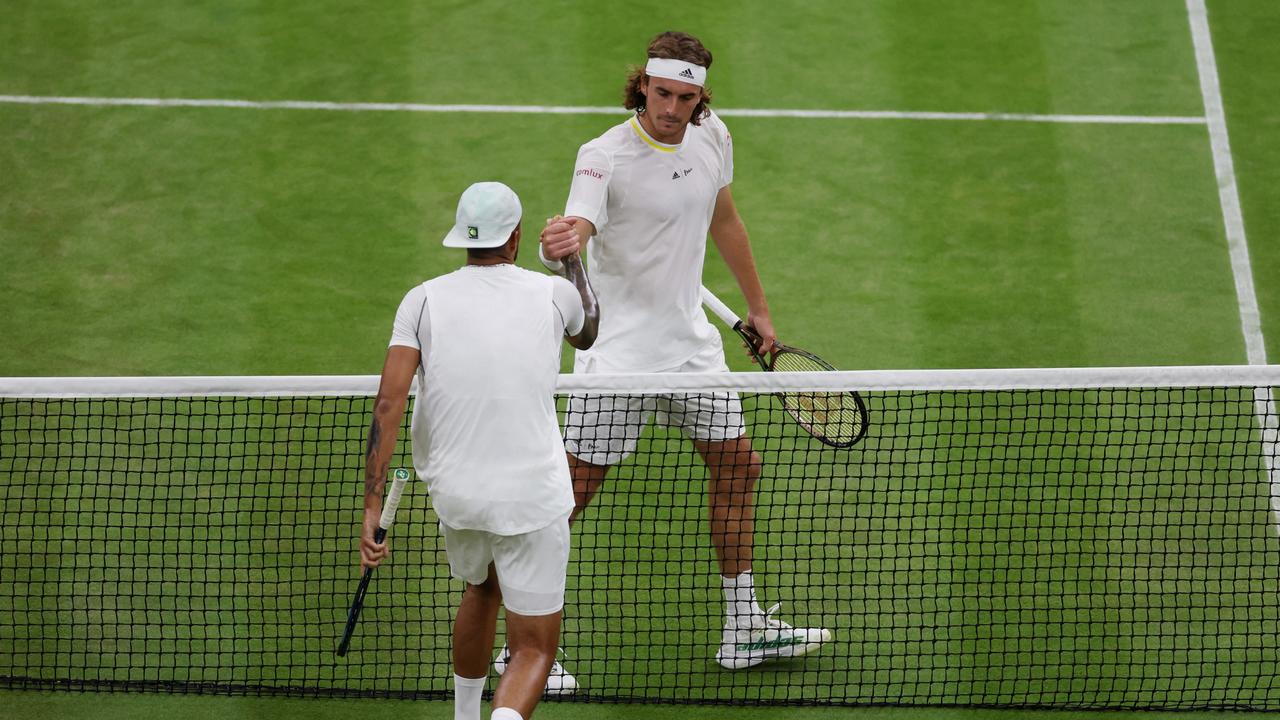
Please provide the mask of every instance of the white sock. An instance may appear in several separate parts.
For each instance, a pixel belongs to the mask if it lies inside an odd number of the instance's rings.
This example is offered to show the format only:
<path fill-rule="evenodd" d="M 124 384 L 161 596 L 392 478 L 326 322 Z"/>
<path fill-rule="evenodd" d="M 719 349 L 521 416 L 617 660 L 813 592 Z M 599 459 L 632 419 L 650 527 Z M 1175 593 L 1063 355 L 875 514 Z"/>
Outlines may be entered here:
<path fill-rule="evenodd" d="M 455 711 L 454 716 L 455 720 L 480 720 L 480 708 L 483 691 L 486 683 L 486 678 L 465 678 L 454 674 L 455 698 Z"/>
<path fill-rule="evenodd" d="M 498 708 L 495 708 L 490 716 L 491 720 L 524 720 L 524 718 L 514 709 L 507 707 L 502 707 Z"/>
<path fill-rule="evenodd" d="M 756 599 L 752 572 L 748 570 L 735 577 L 722 576 L 722 581 L 726 602 L 726 615 L 728 624 L 738 627 L 750 627 L 752 617 L 762 617 L 764 613 Z"/>

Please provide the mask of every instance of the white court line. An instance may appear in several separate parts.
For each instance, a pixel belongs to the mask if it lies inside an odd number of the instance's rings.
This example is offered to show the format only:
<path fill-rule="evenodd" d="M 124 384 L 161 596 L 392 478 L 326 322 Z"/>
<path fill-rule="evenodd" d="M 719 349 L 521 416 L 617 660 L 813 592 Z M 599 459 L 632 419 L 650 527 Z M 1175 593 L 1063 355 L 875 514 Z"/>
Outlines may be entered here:
<path fill-rule="evenodd" d="M 1204 0 L 1186 0 L 1206 116 L 1238 303 L 1240 320 L 1245 342 L 1247 362 L 1252 365 L 1265 365 L 1267 361 L 1265 344 L 1235 174 L 1217 68 Z M 1255 389 L 1254 404 L 1261 431 L 1263 461 L 1269 486 L 1273 520 L 1276 531 L 1280 534 L 1280 459 L 1276 456 L 1280 443 L 1280 430 L 1273 390 L 1270 386 Z"/>
<path fill-rule="evenodd" d="M 1241 209 L 1215 59 L 1204 0 L 1187 0 L 1187 4 L 1213 158 L 1236 292 L 1248 364 L 1266 364 L 1266 352 Z"/>
<path fill-rule="evenodd" d="M 352 103 L 317 101 L 258 101 L 226 99 L 74 97 L 52 96 L 0 95 L 0 103 L 14 104 L 108 106 L 173 107 L 373 112 L 536 114 L 584 114 L 621 115 L 628 112 L 619 107 L 392 103 Z M 1204 117 L 1167 116 L 1095 115 L 992 113 L 955 113 L 935 112 L 724 108 L 715 111 L 723 117 L 756 117 L 834 119 L 1028 122 L 1082 124 L 1172 125 L 1205 125 Z"/>

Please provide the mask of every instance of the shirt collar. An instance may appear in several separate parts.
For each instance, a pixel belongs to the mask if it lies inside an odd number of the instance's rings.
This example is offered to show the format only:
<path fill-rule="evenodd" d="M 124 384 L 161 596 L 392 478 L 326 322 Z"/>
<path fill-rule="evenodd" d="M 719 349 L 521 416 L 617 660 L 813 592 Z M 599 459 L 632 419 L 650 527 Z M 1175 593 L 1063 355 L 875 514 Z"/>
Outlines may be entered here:
<path fill-rule="evenodd" d="M 630 119 L 629 123 L 632 129 L 640 139 L 655 150 L 666 153 L 673 153 L 679 150 L 683 144 L 671 144 L 663 143 L 653 138 L 644 128 L 640 122 L 638 115 L 633 115 Z M 689 130 L 686 126 L 685 137 L 687 139 Z"/>

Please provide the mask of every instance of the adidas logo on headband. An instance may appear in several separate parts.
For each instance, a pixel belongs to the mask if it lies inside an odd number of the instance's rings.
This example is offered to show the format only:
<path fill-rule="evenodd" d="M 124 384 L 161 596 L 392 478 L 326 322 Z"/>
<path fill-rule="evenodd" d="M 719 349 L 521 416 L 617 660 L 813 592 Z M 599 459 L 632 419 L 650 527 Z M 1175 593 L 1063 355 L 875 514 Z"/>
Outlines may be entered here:
<path fill-rule="evenodd" d="M 652 77 L 666 78 L 690 83 L 701 87 L 705 87 L 707 71 L 705 67 L 680 60 L 664 58 L 649 58 L 645 68 L 646 74 Z"/>

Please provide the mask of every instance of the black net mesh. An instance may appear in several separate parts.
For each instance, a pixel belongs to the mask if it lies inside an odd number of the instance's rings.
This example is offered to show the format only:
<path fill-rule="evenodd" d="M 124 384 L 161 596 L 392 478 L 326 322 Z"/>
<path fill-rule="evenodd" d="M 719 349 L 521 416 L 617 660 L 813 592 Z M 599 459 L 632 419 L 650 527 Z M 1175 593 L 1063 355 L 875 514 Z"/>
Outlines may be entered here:
<path fill-rule="evenodd" d="M 1277 460 L 1262 431 L 1277 420 L 1256 388 L 863 392 L 872 426 L 850 450 L 827 447 L 804 434 L 772 393 L 595 397 L 600 412 L 567 416 L 606 453 L 629 449 L 574 528 L 562 642 L 565 666 L 581 687 L 572 699 L 729 703 L 995 705 L 1079 708 L 1280 708 L 1280 550 L 1270 482 Z M 445 697 L 451 684 L 450 630 L 462 584 L 451 578 L 424 486 L 412 483 L 391 535 L 392 557 L 375 575 L 349 656 L 334 655 L 358 576 L 356 541 L 361 505 L 363 450 L 372 401 L 370 397 L 0 399 L 0 687 Z M 732 437 L 737 397 L 758 463 L 754 507 L 754 574 L 762 606 L 782 603 L 775 617 L 798 627 L 829 628 L 834 639 L 808 655 L 732 671 L 716 663 L 726 611 L 707 508 L 713 478 L 680 424 L 697 434 L 711 422 Z M 407 419 L 394 467 L 409 467 Z M 605 425 L 646 420 L 638 437 Z"/>

